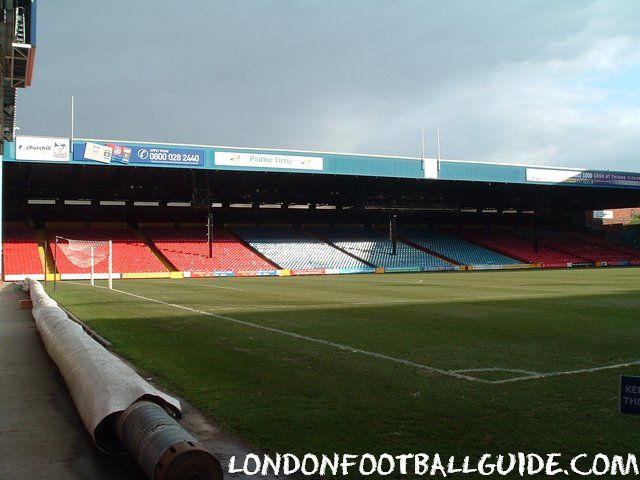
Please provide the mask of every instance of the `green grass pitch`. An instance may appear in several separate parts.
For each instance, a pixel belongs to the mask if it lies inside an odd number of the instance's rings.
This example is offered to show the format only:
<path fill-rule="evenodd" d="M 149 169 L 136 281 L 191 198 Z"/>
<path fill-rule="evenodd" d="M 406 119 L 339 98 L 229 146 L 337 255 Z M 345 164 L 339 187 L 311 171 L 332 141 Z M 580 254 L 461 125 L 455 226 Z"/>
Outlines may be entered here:
<path fill-rule="evenodd" d="M 625 453 L 637 448 L 639 419 L 618 414 L 619 375 L 640 373 L 640 268 L 416 274 L 399 274 L 305 277 L 114 281 L 114 291 L 61 281 L 54 298 L 114 344 L 114 348 L 162 386 L 186 398 L 226 429 L 260 450 L 300 453 L 400 453 L 424 451 L 461 455 L 510 452 Z"/>

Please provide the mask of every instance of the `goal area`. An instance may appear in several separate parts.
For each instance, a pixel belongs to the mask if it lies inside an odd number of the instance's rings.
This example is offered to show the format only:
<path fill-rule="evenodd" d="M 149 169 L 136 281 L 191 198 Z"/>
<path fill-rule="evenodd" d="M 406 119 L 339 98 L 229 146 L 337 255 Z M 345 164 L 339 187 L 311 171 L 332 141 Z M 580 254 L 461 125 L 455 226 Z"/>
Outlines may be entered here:
<path fill-rule="evenodd" d="M 95 287 L 96 273 L 96 266 L 101 265 L 106 265 L 108 285 L 109 290 L 113 288 L 113 245 L 112 240 L 89 240 L 68 238 L 60 236 L 56 236 L 53 250 L 54 270 L 54 280 L 60 269 L 59 267 L 63 257 L 74 266 L 83 271 L 87 270 L 88 272 L 91 285 Z M 103 278 L 104 274 L 99 276 Z"/>

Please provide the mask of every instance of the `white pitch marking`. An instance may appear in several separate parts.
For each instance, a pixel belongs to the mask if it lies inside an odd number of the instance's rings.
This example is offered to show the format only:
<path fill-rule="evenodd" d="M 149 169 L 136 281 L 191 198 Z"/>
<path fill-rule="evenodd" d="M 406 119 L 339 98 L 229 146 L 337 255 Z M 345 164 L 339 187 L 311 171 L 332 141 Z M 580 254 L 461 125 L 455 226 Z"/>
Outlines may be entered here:
<path fill-rule="evenodd" d="M 191 280 L 187 280 L 187 282 L 181 281 L 180 283 L 176 282 L 170 282 L 166 284 L 173 285 L 177 285 L 182 286 L 184 282 L 184 285 L 190 287 L 194 286 L 199 286 L 211 288 L 241 291 L 245 292 L 248 291 L 240 288 L 232 287 L 225 286 L 211 285 L 204 283 L 196 282 Z"/>
<path fill-rule="evenodd" d="M 490 300 L 508 298 L 508 299 L 521 298 L 520 296 L 505 295 L 507 296 L 485 296 L 463 297 L 445 297 L 441 299 L 403 300 L 370 301 L 354 302 L 341 302 L 320 304 L 276 305 L 248 305 L 237 307 L 214 307 L 207 312 L 220 311 L 247 310 L 251 308 L 264 309 L 277 309 L 290 310 L 312 308 L 335 308 L 353 306 L 372 306 L 405 304 L 403 305 L 419 304 L 440 303 L 444 300 L 449 301 L 462 301 L 485 300 Z M 171 293 L 171 291 L 165 291 L 156 293 Z M 526 298 L 536 294 L 523 296 Z"/>
<path fill-rule="evenodd" d="M 390 361 L 397 363 L 414 367 L 418 369 L 479 383 L 491 383 L 485 380 L 421 364 L 403 359 L 365 350 L 350 346 L 299 334 L 275 328 L 240 320 L 230 317 L 177 304 L 167 302 L 120 290 L 114 288 L 112 291 L 137 298 L 147 301 L 164 305 L 202 315 L 209 316 L 230 322 L 250 327 L 284 335 L 304 340 L 315 343 L 333 347 L 340 350 L 348 351 Z M 69 282 L 81 285 L 90 286 L 86 284 L 75 282 Z M 107 287 L 97 285 L 94 287 L 107 289 Z"/>
<path fill-rule="evenodd" d="M 529 376 L 536 376 L 543 375 L 539 372 L 534 372 L 526 370 L 520 369 L 514 369 L 498 367 L 492 367 L 488 368 L 477 368 L 467 369 L 451 370 L 457 373 L 488 372 L 509 372 L 520 373 L 525 374 Z"/>
<path fill-rule="evenodd" d="M 191 282 L 193 283 L 193 285 L 211 288 L 221 289 L 230 290 L 241 291 L 246 292 L 247 290 L 239 288 L 222 286 L 215 285 L 211 285 L 203 283 Z M 185 285 L 188 286 L 190 285 Z"/>
<path fill-rule="evenodd" d="M 623 368 L 640 365 L 640 360 L 630 362 L 608 365 L 590 368 L 576 370 L 564 371 L 541 373 L 530 376 L 522 377 L 517 377 L 508 379 L 492 381 L 491 383 L 498 384 L 511 383 L 521 381 L 551 377 L 571 375 L 586 373 L 591 373 L 608 370 Z"/>
<path fill-rule="evenodd" d="M 387 355 L 329 341 L 315 338 L 275 328 L 240 320 L 234 318 L 163 301 L 120 290 L 114 288 L 113 291 L 147 301 L 215 318 L 250 327 L 284 335 L 316 343 L 333 347 L 340 350 L 348 351 L 386 360 L 443 375 L 484 384 L 502 384 L 551 377 L 572 375 L 584 373 L 591 373 L 640 365 L 640 360 L 577 370 L 540 373 L 536 372 L 520 371 L 523 373 L 527 372 L 527 376 L 500 380 L 487 380 L 466 375 L 460 372 L 479 370 L 492 370 L 517 371 L 496 367 L 484 369 L 456 370 L 446 370 L 421 364 L 400 358 Z M 86 286 L 91 286 L 84 283 L 69 281 L 69 283 Z M 96 285 L 97 288 L 109 289 L 107 287 Z"/>

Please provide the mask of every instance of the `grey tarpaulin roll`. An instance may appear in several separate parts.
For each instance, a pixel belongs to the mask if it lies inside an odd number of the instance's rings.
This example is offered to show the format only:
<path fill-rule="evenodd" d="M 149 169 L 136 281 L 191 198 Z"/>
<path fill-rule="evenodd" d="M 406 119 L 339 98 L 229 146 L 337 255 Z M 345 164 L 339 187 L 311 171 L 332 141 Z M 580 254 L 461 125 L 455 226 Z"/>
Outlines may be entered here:
<path fill-rule="evenodd" d="M 154 388 L 121 360 L 105 349 L 88 335 L 81 326 L 69 319 L 67 315 L 47 293 L 38 281 L 29 278 L 24 282 L 30 293 L 36 325 L 48 353 L 57 366 L 65 381 L 78 412 L 86 428 L 89 432 L 98 448 L 106 453 L 115 454 L 126 453 L 126 449 L 116 434 L 115 423 L 118 415 L 138 400 L 149 400 L 159 405 L 176 418 L 181 418 L 180 404 L 178 400 Z"/>
<path fill-rule="evenodd" d="M 137 402 L 119 416 L 117 423 L 118 436 L 135 457 L 138 463 L 150 479 L 161 480 L 191 479 L 196 480 L 223 480 L 224 474 L 220 462 L 209 452 L 190 434 L 186 431 L 157 404 L 146 401 Z"/>

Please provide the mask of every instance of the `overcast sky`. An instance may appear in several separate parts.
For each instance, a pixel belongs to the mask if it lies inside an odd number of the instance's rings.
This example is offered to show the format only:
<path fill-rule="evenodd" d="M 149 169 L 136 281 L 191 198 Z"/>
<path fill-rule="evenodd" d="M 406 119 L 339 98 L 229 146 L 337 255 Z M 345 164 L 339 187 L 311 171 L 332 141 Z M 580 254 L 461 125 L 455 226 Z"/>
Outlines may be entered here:
<path fill-rule="evenodd" d="M 563 1 L 297 0 L 135 0 L 39 0 L 37 52 L 33 87 L 19 92 L 17 122 L 22 134 L 70 136 L 70 95 L 76 98 L 76 136 L 102 138 L 421 156 L 420 125 L 425 125 L 427 155 L 435 155 L 435 124 L 440 123 L 442 158 L 614 169 L 640 170 L 640 0 Z"/>

